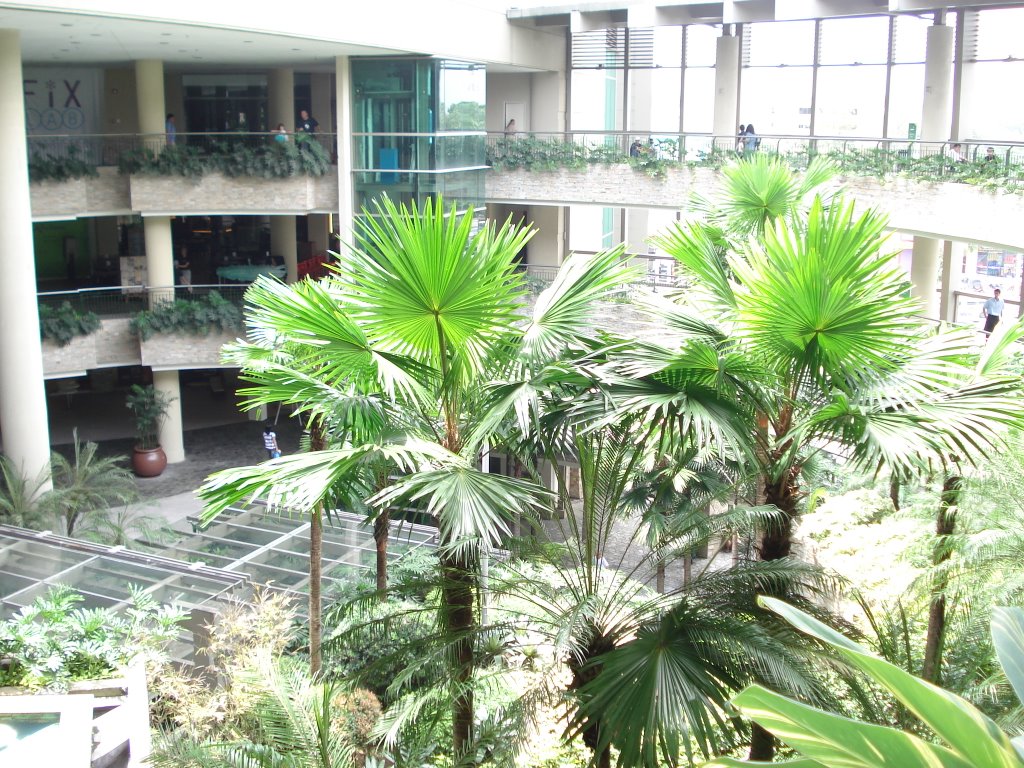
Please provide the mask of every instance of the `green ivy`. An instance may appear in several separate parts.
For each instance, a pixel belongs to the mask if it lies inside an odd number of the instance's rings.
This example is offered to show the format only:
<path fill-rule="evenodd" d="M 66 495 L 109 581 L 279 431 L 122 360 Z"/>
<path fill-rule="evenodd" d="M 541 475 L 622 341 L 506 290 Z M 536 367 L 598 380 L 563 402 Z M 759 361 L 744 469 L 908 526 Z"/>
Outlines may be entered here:
<path fill-rule="evenodd" d="M 280 142 L 271 140 L 261 144 L 251 145 L 249 139 L 233 141 L 228 137 L 213 144 L 207 152 L 193 146 L 175 145 L 155 149 L 143 147 L 123 152 L 119 160 L 119 172 L 124 175 L 177 176 L 194 179 L 216 171 L 229 177 L 286 178 L 304 175 L 317 177 L 326 175 L 331 169 L 331 158 L 320 143 L 303 134 L 294 134 L 294 141 Z"/>
<path fill-rule="evenodd" d="M 143 311 L 133 317 L 130 323 L 131 327 L 144 341 L 158 333 L 182 333 L 194 335 L 207 335 L 213 331 L 226 331 L 242 329 L 243 321 L 241 309 L 222 297 L 216 290 L 206 296 L 190 300 L 176 300 L 159 303 L 152 309 Z"/>
<path fill-rule="evenodd" d="M 68 145 L 66 154 L 56 155 L 48 153 L 38 152 L 31 155 L 28 164 L 29 175 L 30 181 L 36 182 L 47 181 L 66 181 L 86 177 L 98 177 L 98 172 L 94 164 L 81 157 L 79 147 L 72 145 Z"/>
<path fill-rule="evenodd" d="M 79 312 L 66 300 L 57 308 L 44 304 L 39 305 L 39 311 L 40 329 L 42 338 L 53 341 L 60 346 L 65 346 L 71 342 L 75 336 L 86 336 L 98 330 L 101 325 L 100 317 L 92 312 Z"/>

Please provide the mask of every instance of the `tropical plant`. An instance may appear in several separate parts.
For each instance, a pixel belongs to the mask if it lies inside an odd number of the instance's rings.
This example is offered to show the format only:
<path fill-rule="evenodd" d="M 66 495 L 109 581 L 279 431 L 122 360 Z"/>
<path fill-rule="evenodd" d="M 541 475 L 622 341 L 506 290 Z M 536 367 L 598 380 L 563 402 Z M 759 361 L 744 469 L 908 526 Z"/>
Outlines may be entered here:
<path fill-rule="evenodd" d="M 346 768 L 351 765 L 354 753 L 353 734 L 343 715 L 345 702 L 338 686 L 332 683 L 314 682 L 306 665 L 293 658 L 264 656 L 250 669 L 240 674 L 240 682 L 246 686 L 252 699 L 251 717 L 244 730 L 223 741 L 200 741 L 169 735 L 162 737 L 149 763 L 159 768 Z"/>
<path fill-rule="evenodd" d="M 647 304 L 674 341 L 665 346 L 650 342 L 640 345 L 628 362 L 611 367 L 629 382 L 607 381 L 626 411 L 647 415 L 653 429 L 675 423 L 694 397 L 711 389 L 728 396 L 745 411 L 753 450 L 742 457 L 756 470 L 760 499 L 782 512 L 781 522 L 762 531 L 757 547 L 762 560 L 784 559 L 791 553 L 793 524 L 809 491 L 804 481 L 805 468 L 824 445 L 844 453 L 853 468 L 891 467 L 907 477 L 927 466 L 928 460 L 989 442 L 993 425 L 1015 422 L 1021 415 L 1013 405 L 1021 380 L 1003 372 L 1007 351 L 998 343 L 980 357 L 970 332 L 930 328 L 919 319 L 917 302 L 907 296 L 905 276 L 879 257 L 885 220 L 871 210 L 855 216 L 851 205 L 838 199 L 828 202 L 812 192 L 827 173 L 817 168 L 805 182 L 795 178 L 776 160 L 754 157 L 725 172 L 725 204 L 712 204 L 709 219 L 676 225 L 654 242 L 677 259 L 692 282 L 687 294 L 671 302 L 656 299 Z M 771 747 L 758 742 L 754 753 L 767 757 Z M 1007 335 L 1016 339 L 1020 326 Z"/>
<path fill-rule="evenodd" d="M 86 336 L 93 333 L 99 329 L 101 325 L 100 317 L 92 312 L 79 312 L 69 302 L 65 301 L 58 307 L 40 303 L 39 308 L 40 329 L 42 338 L 52 340 L 60 346 L 67 346 L 77 335 Z"/>
<path fill-rule="evenodd" d="M 133 384 L 126 398 L 126 407 L 132 412 L 136 434 L 138 439 L 137 446 L 143 450 L 148 450 L 159 446 L 158 438 L 159 429 L 166 416 L 173 399 L 152 385 L 145 385 Z"/>
<path fill-rule="evenodd" d="M 804 633 L 833 647 L 846 661 L 892 695 L 926 727 L 929 739 L 904 731 L 855 720 L 799 703 L 760 686 L 751 686 L 732 700 L 733 707 L 774 733 L 803 757 L 782 764 L 812 768 L 819 766 L 848 766 L 852 768 L 886 766 L 905 768 L 945 766 L 952 768 L 1019 768 L 1024 765 L 1024 742 L 1001 731 L 994 722 L 959 696 L 932 685 L 883 660 L 807 614 L 778 600 L 762 597 L 762 603 Z M 992 622 L 992 639 L 1004 670 L 1019 699 L 1024 700 L 1024 608 L 998 608 Z M 767 764 L 720 759 L 707 763 L 708 768 L 735 768 L 739 766 Z"/>
<path fill-rule="evenodd" d="M 69 144 L 64 154 L 58 154 L 47 152 L 33 152 L 29 159 L 29 176 L 31 182 L 52 181 L 61 182 L 81 178 L 94 177 L 98 176 L 96 164 L 79 156 L 83 149 L 73 144 Z"/>
<path fill-rule="evenodd" d="M 514 259 L 530 234 L 517 226 L 486 224 L 477 231 L 473 212 L 444 211 L 443 202 L 428 200 L 421 209 L 400 208 L 386 198 L 359 220 L 359 246 L 344 258 L 335 277 L 288 286 L 261 278 L 248 293 L 249 325 L 255 340 L 228 353 L 244 364 L 246 376 L 257 372 L 261 383 L 247 391 L 250 404 L 281 399 L 311 413 L 324 430 L 323 450 L 278 459 L 257 467 L 223 471 L 211 477 L 199 492 L 206 502 L 205 521 L 246 497 L 264 495 L 273 504 L 307 512 L 354 492 L 356 470 L 385 458 L 405 473 L 390 488 L 368 500 L 374 509 L 398 503 L 417 503 L 438 520 L 442 593 L 441 620 L 450 637 L 448 688 L 453 706 L 453 749 L 458 756 L 469 752 L 473 728 L 473 629 L 475 625 L 478 553 L 508 533 L 508 520 L 543 506 L 545 490 L 530 482 L 478 470 L 480 449 L 512 412 L 527 420 L 537 409 L 538 376 L 572 344 L 586 339 L 586 320 L 594 301 L 622 282 L 627 271 L 620 250 L 570 259 L 549 291 L 540 297 L 531 318 L 522 312 L 523 290 Z M 484 410 L 483 384 L 503 381 L 509 387 Z M 351 435 L 356 424 L 371 438 L 361 443 L 332 442 L 332 434 Z M 311 622 L 311 652 L 319 652 Z M 379 429 L 387 422 L 398 426 L 396 433 Z"/>
<path fill-rule="evenodd" d="M 0 623 L 0 655 L 6 662 L 0 669 L 0 684 L 60 689 L 77 680 L 110 677 L 138 657 L 157 662 L 166 658 L 166 647 L 176 637 L 185 615 L 179 608 L 159 605 L 141 589 L 132 589 L 130 608 L 120 613 L 104 608 L 81 608 L 85 598 L 70 587 L 57 585 L 20 610 L 13 617 Z"/>
<path fill-rule="evenodd" d="M 313 138 L 300 133 L 294 136 L 295 141 L 279 142 L 274 140 L 274 135 L 265 135 L 266 141 L 254 143 L 247 137 L 240 136 L 215 142 L 208 150 L 182 144 L 162 147 L 158 150 L 148 147 L 135 148 L 122 153 L 119 159 L 119 172 L 125 175 L 178 176 L 196 178 L 216 171 L 230 177 L 286 178 L 300 175 L 323 176 L 331 169 L 331 159 L 324 147 Z"/>
<path fill-rule="evenodd" d="M 73 453 L 71 459 L 56 451 L 51 454 L 51 473 L 53 488 L 46 500 L 48 509 L 56 516 L 60 528 L 66 536 L 81 535 L 85 532 L 96 534 L 109 524 L 111 508 L 130 504 L 138 499 L 138 490 L 131 471 L 121 465 L 122 457 L 99 457 L 97 443 L 79 441 L 76 429 L 73 434 Z M 124 544 L 126 541 L 112 541 L 111 544 Z"/>
<path fill-rule="evenodd" d="M 35 479 L 26 478 L 10 458 L 0 455 L 0 523 L 41 530 L 48 522 L 51 516 L 46 500 L 46 494 L 52 487 L 48 468 L 41 471 Z"/>
<path fill-rule="evenodd" d="M 151 309 L 142 311 L 132 317 L 130 326 L 144 341 L 159 333 L 182 333 L 196 335 L 207 335 L 214 331 L 237 331 L 243 327 L 241 309 L 221 296 L 216 290 L 207 295 L 193 299 L 168 301 L 158 303 Z"/>

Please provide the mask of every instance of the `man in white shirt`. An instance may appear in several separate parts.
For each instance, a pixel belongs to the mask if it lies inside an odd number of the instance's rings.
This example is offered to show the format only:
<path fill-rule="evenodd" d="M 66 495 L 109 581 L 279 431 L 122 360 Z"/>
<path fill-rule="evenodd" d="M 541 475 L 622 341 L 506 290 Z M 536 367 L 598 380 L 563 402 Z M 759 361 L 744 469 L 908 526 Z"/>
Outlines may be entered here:
<path fill-rule="evenodd" d="M 999 288 L 995 288 L 993 297 L 986 300 L 982 309 L 982 314 L 985 319 L 985 323 L 984 330 L 986 337 L 994 330 L 999 321 L 1004 309 L 1004 302 L 1001 298 L 1001 292 Z"/>

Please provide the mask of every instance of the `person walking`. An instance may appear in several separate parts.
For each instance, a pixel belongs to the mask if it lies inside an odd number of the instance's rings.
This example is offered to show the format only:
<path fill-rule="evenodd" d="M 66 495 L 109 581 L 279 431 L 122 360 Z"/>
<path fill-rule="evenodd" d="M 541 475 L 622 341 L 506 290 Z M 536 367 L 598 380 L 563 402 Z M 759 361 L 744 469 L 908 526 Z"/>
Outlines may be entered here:
<path fill-rule="evenodd" d="M 753 124 L 748 124 L 743 136 L 744 150 L 745 153 L 751 153 L 757 150 L 760 144 L 760 140 L 757 135 Z"/>
<path fill-rule="evenodd" d="M 999 288 L 994 288 L 993 297 L 986 300 L 982 309 L 982 314 L 985 319 L 984 330 L 986 338 L 989 336 L 999 322 L 1004 309 L 1004 302 L 1001 298 L 1001 292 Z"/>
<path fill-rule="evenodd" d="M 271 424 L 267 423 L 264 428 L 263 434 L 264 446 L 267 451 L 269 459 L 279 458 L 282 454 L 278 444 L 276 433 Z"/>
<path fill-rule="evenodd" d="M 745 137 L 747 128 L 744 124 L 740 124 L 738 128 L 736 139 L 736 152 L 742 153 L 745 148 Z"/>

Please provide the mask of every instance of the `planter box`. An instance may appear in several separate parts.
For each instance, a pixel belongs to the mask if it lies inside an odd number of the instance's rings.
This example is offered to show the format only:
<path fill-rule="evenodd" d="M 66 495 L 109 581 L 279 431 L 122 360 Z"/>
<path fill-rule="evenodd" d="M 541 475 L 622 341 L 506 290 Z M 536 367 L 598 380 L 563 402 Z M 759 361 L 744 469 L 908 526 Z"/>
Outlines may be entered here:
<path fill-rule="evenodd" d="M 97 367 L 96 346 L 95 333 L 88 336 L 75 336 L 67 345 L 61 346 L 49 339 L 43 339 L 42 346 L 44 375 L 51 376 L 58 374 L 81 372 Z"/>
<path fill-rule="evenodd" d="M 205 336 L 180 333 L 166 334 L 155 334 L 147 340 L 141 342 L 141 364 L 156 369 L 193 369 L 227 367 L 221 362 L 220 353 L 222 347 L 244 335 L 244 330 L 225 332 L 215 332 Z"/>
<path fill-rule="evenodd" d="M 131 208 L 128 178 L 119 174 L 115 167 L 101 167 L 97 177 L 60 181 L 33 182 L 30 186 L 31 203 L 33 219 L 40 220 L 59 218 L 75 218 L 82 215 L 92 216 L 103 215 L 126 215 L 131 213 Z"/>
<path fill-rule="evenodd" d="M 250 177 L 228 177 L 215 173 L 192 179 L 179 177 L 165 177 L 132 175 L 130 183 L 132 209 L 146 215 L 208 214 L 212 211 L 222 214 L 250 214 L 255 213 L 288 214 L 328 213 L 338 209 L 338 177 L 336 172 L 329 172 L 323 177 L 299 176 L 281 179 L 269 179 Z"/>

